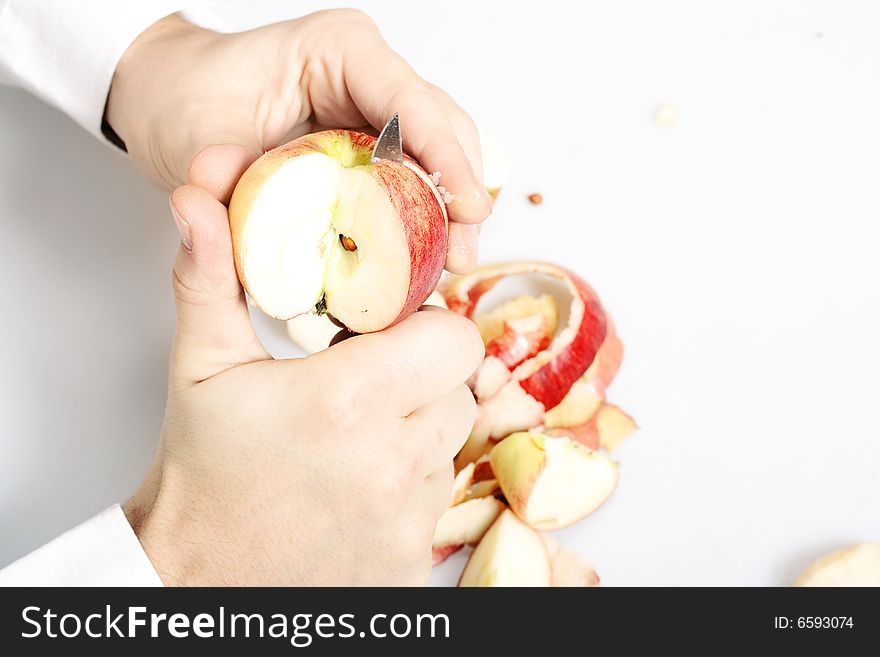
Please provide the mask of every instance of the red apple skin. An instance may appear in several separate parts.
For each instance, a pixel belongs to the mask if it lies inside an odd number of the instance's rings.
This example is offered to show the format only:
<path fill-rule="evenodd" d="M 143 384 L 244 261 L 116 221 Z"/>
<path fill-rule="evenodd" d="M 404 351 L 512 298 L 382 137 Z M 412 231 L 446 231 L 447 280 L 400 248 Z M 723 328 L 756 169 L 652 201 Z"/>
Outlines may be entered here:
<path fill-rule="evenodd" d="M 480 272 L 458 279 L 454 279 L 441 290 L 450 310 L 471 318 L 480 298 L 505 276 L 530 273 L 551 275 L 561 279 L 570 281 L 577 295 L 584 304 L 584 312 L 571 343 L 564 348 L 536 371 L 519 381 L 519 385 L 548 411 L 560 403 L 576 380 L 584 374 L 593 362 L 606 337 L 608 321 L 597 295 L 583 279 L 563 267 L 547 263 L 535 262 L 524 262 L 488 268 L 493 272 L 480 280 Z M 470 278 L 474 280 L 468 289 L 461 290 L 462 282 Z M 498 269 L 502 269 L 502 273 L 494 274 Z"/>
<path fill-rule="evenodd" d="M 453 554 L 462 549 L 463 545 L 450 545 L 437 548 L 432 548 L 432 565 L 436 566 L 443 563 L 445 561 Z"/>
<path fill-rule="evenodd" d="M 595 292 L 581 278 L 566 270 L 566 274 L 571 278 L 585 306 L 581 323 L 568 347 L 534 373 L 520 382 L 522 388 L 545 406 L 545 410 L 550 410 L 561 402 L 573 384 L 589 368 L 606 337 L 607 325 L 606 316 Z"/>
<path fill-rule="evenodd" d="M 448 220 L 445 205 L 432 184 L 427 181 L 427 176 L 413 160 L 409 159 L 406 165 L 384 160 L 374 164 L 373 175 L 384 184 L 397 214 L 401 217 L 409 248 L 411 268 L 409 293 L 403 308 L 392 324 L 402 320 L 417 310 L 436 288 L 443 270 L 447 252 Z M 369 149 L 371 153 L 375 139 L 366 134 L 361 137 L 371 140 Z M 411 167 L 417 167 L 424 175 L 418 175 Z"/>
<path fill-rule="evenodd" d="M 545 431 L 548 435 L 556 437 L 560 436 L 567 437 L 574 441 L 578 442 L 591 449 L 596 450 L 600 449 L 600 438 L 597 425 L 594 418 L 582 424 L 569 427 L 559 427 Z"/>
<path fill-rule="evenodd" d="M 357 153 L 357 165 L 370 166 L 370 173 L 387 190 L 389 199 L 401 220 L 407 240 L 410 256 L 410 282 L 406 300 L 399 314 L 388 326 L 397 323 L 419 308 L 435 289 L 442 273 L 447 250 L 448 234 L 448 215 L 441 196 L 427 174 L 412 157 L 404 155 L 404 164 L 386 160 L 369 164 L 376 138 L 367 134 L 345 130 L 328 130 L 301 137 L 265 153 L 248 168 L 237 183 L 229 207 L 230 228 L 232 237 L 234 261 L 239 280 L 253 299 L 241 260 L 241 250 L 235 245 L 242 244 L 249 210 L 267 179 L 289 159 L 315 152 L 329 153 L 333 145 L 347 140 Z M 275 317 L 284 320 L 291 317 Z"/>
<path fill-rule="evenodd" d="M 597 390 L 604 391 L 612 382 L 620 368 L 623 357 L 623 345 L 610 318 L 606 314 L 606 337 L 598 351 L 593 362 L 583 376 L 593 383 Z"/>
<path fill-rule="evenodd" d="M 507 324 L 502 335 L 486 344 L 486 357 L 493 356 L 499 358 L 511 371 L 526 360 L 533 357 L 549 345 L 552 337 L 540 330 L 527 333 L 520 333 L 513 329 Z M 550 329 L 546 326 L 545 331 Z"/>

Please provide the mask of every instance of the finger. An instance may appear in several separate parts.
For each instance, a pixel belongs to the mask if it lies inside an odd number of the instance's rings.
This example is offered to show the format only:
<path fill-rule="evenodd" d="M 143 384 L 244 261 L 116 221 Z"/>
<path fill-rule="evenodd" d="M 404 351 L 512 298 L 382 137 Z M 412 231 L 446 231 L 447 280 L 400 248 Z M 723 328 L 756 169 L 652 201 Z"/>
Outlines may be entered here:
<path fill-rule="evenodd" d="M 443 107 L 429 85 L 416 75 L 404 60 L 388 48 L 377 32 L 377 42 L 367 50 L 362 49 L 346 59 L 345 78 L 347 87 L 353 101 L 369 122 L 379 130 L 395 113 L 399 113 L 404 147 L 430 173 L 441 172 L 440 184 L 453 196 L 448 208 L 451 220 L 463 223 L 478 223 L 487 218 L 491 210 L 490 200 Z"/>
<path fill-rule="evenodd" d="M 426 307 L 401 322 L 381 332 L 354 336 L 310 357 L 317 365 L 315 371 L 329 377 L 325 384 L 362 404 L 385 409 L 402 418 L 450 391 L 468 379 L 483 360 L 484 346 L 476 325 L 463 317 L 438 307 Z"/>
<path fill-rule="evenodd" d="M 432 85 L 433 93 L 443 108 L 450 123 L 459 141 L 481 184 L 485 187 L 483 173 L 482 151 L 477 126 L 467 113 L 461 108 L 451 96 L 438 87 Z"/>
<path fill-rule="evenodd" d="M 417 410 L 407 417 L 403 429 L 406 445 L 402 448 L 414 452 L 414 459 L 419 465 L 422 472 L 426 475 L 450 465 L 470 434 L 476 415 L 476 403 L 472 392 L 465 384 L 456 387 L 448 393 Z"/>
<path fill-rule="evenodd" d="M 231 241 L 226 208 L 203 188 L 187 185 L 174 191 L 171 196 L 172 213 L 180 229 L 182 241 L 174 266 L 173 283 L 177 315 L 177 327 L 171 365 L 171 377 L 179 386 L 197 383 L 238 364 L 270 358 L 256 336 L 250 321 L 247 304 L 233 265 Z"/>
<path fill-rule="evenodd" d="M 225 205 L 228 204 L 235 186 L 243 173 L 262 153 L 237 144 L 219 144 L 207 146 L 198 151 L 191 161 L 187 173 L 187 184 L 197 185 L 210 192 L 213 197 Z"/>
<path fill-rule="evenodd" d="M 450 223 L 448 230 L 449 235 L 445 268 L 453 274 L 468 274 L 476 267 L 479 249 L 478 242 L 478 231 L 479 225 L 474 225 L 454 223 Z"/>

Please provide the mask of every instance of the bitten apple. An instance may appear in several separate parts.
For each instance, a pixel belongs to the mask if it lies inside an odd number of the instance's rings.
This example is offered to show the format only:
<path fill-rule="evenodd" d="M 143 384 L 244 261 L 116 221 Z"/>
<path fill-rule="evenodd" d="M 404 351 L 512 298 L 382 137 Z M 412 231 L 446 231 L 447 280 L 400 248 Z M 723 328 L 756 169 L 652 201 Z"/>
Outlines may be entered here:
<path fill-rule="evenodd" d="M 592 450 L 566 437 L 554 437 L 532 431 L 512 434 L 493 447 L 490 456 L 491 466 L 500 487 L 514 513 L 531 527 L 542 530 L 553 530 L 568 526 L 596 510 L 613 492 L 618 480 L 618 468 L 616 463 L 600 452 Z"/>
<path fill-rule="evenodd" d="M 414 312 L 436 287 L 444 264 L 447 247 L 447 214 L 443 199 L 427 173 L 410 157 L 401 163 L 385 160 L 371 162 L 375 137 L 340 129 L 310 134 L 264 154 L 242 176 L 233 193 L 229 209 L 234 261 L 240 280 L 256 305 L 271 317 L 284 320 L 306 313 L 329 314 L 353 332 L 365 333 L 384 329 Z"/>

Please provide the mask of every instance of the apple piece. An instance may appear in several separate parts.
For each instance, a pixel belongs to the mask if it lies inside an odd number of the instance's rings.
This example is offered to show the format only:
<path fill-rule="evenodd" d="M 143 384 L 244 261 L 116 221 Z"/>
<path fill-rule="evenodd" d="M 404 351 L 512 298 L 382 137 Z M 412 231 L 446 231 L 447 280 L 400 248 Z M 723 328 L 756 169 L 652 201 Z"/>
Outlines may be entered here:
<path fill-rule="evenodd" d="M 480 129 L 479 133 L 483 170 L 483 183 L 493 203 L 495 202 L 502 188 L 507 184 L 510 174 L 510 159 L 504 148 L 493 138 L 484 131 Z"/>
<path fill-rule="evenodd" d="M 496 394 L 511 378 L 510 371 L 505 363 L 495 356 L 486 356 L 483 361 L 469 380 L 468 384 L 478 402 L 488 399 Z"/>
<path fill-rule="evenodd" d="M 615 405 L 605 403 L 600 409 L 594 418 L 598 433 L 600 446 L 610 452 L 614 451 L 636 430 L 637 426 L 633 418 L 628 415 Z"/>
<path fill-rule="evenodd" d="M 542 530 L 553 530 L 568 526 L 596 510 L 613 492 L 618 480 L 618 465 L 601 452 L 592 450 L 566 437 L 555 437 L 537 432 L 518 432 L 507 437 L 492 448 L 490 460 L 494 474 L 512 510 L 531 527 Z"/>
<path fill-rule="evenodd" d="M 492 439 L 506 436 L 513 432 L 539 425 L 542 421 L 544 414 L 544 407 L 524 390 L 515 379 L 503 386 L 496 394 L 477 405 L 476 419 L 470 435 L 456 458 L 456 466 L 460 467 L 479 458 L 488 450 Z"/>
<path fill-rule="evenodd" d="M 479 299 L 501 279 L 511 275 L 539 274 L 557 278 L 565 284 L 572 297 L 567 325 L 558 330 L 548 348 L 523 362 L 512 373 L 513 378 L 526 394 L 543 407 L 546 412 L 561 402 L 572 386 L 589 368 L 606 337 L 607 323 L 605 313 L 594 291 L 580 278 L 566 269 L 550 263 L 526 262 L 484 266 L 465 276 L 451 277 L 440 286 L 450 310 L 472 318 Z"/>
<path fill-rule="evenodd" d="M 819 559 L 809 566 L 795 581 L 795 586 L 802 587 L 880 587 L 880 542 L 854 545 L 838 550 Z"/>
<path fill-rule="evenodd" d="M 438 566 L 444 562 L 453 554 L 461 550 L 464 546 L 460 544 L 458 545 L 450 545 L 440 548 L 432 547 L 432 566 Z"/>
<path fill-rule="evenodd" d="M 591 420 L 582 424 L 569 427 L 559 427 L 543 430 L 547 435 L 555 437 L 567 437 L 572 440 L 581 444 L 590 449 L 595 450 L 600 449 L 600 441 L 598 431 L 594 422 Z"/>
<path fill-rule="evenodd" d="M 548 294 L 538 296 L 522 295 L 506 301 L 489 312 L 475 316 L 473 320 L 476 324 L 486 345 L 503 335 L 506 321 L 538 315 L 544 316 L 551 337 L 556 331 L 558 324 L 558 311 L 554 298 Z"/>
<path fill-rule="evenodd" d="M 474 463 L 475 467 L 473 474 L 473 483 L 477 483 L 491 479 L 494 479 L 494 474 L 491 468 L 491 464 L 488 454 L 480 456 Z"/>
<path fill-rule="evenodd" d="M 551 585 L 551 570 L 547 550 L 541 536 L 522 522 L 509 510 L 505 510 L 488 530 L 471 555 L 458 583 L 461 587 L 497 587 L 518 586 L 545 587 Z"/>
<path fill-rule="evenodd" d="M 550 559 L 552 587 L 594 587 L 599 586 L 600 580 L 598 574 L 592 564 L 585 560 L 577 553 L 564 545 L 551 535 L 542 535 Z"/>
<path fill-rule="evenodd" d="M 402 163 L 385 160 L 371 162 L 375 137 L 344 130 L 331 130 L 305 136 L 264 154 L 245 171 L 234 191 L 229 208 L 233 255 L 239 278 L 256 305 L 268 315 L 284 320 L 306 313 L 328 313 L 353 332 L 365 333 L 384 329 L 414 312 L 437 286 L 447 251 L 447 215 L 444 201 L 430 177 L 409 157 Z"/>
<path fill-rule="evenodd" d="M 453 487 L 451 495 L 450 507 L 457 504 L 463 500 L 471 487 L 473 479 L 475 464 L 471 463 L 466 466 L 459 471 L 454 478 Z"/>
<path fill-rule="evenodd" d="M 566 436 L 592 449 L 603 448 L 611 452 L 619 448 L 623 441 L 633 433 L 637 427 L 633 419 L 618 407 L 612 404 L 603 403 L 595 414 L 586 422 L 578 425 L 563 427 L 556 427 L 545 431 L 548 435 L 559 436 Z"/>
<path fill-rule="evenodd" d="M 543 425 L 547 428 L 568 427 L 582 425 L 591 419 L 601 406 L 605 398 L 604 391 L 596 386 L 594 382 L 582 377 L 575 382 L 560 404 L 545 413 Z"/>
<path fill-rule="evenodd" d="M 473 483 L 462 500 L 464 502 L 474 499 L 491 496 L 499 489 L 498 483 L 496 479 L 493 478 Z"/>
<path fill-rule="evenodd" d="M 286 326 L 288 334 L 292 341 L 308 354 L 312 354 L 327 348 L 332 340 L 340 331 L 340 327 L 334 324 L 326 314 L 320 315 L 309 313 L 299 315 L 288 320 Z"/>
<path fill-rule="evenodd" d="M 287 321 L 287 329 L 290 339 L 308 354 L 312 354 L 327 348 L 331 341 L 340 331 L 340 327 L 333 322 L 328 314 L 320 314 L 307 313 L 293 317 Z M 425 301 L 423 305 L 432 305 L 447 308 L 446 303 L 441 294 L 435 290 Z"/>
<path fill-rule="evenodd" d="M 504 363 L 508 369 L 512 370 L 529 358 L 533 357 L 548 346 L 551 341 L 553 328 L 548 325 L 544 316 L 536 314 L 527 317 L 505 320 L 502 334 L 491 341 L 486 346 L 486 355 L 496 357 Z"/>
<path fill-rule="evenodd" d="M 598 389 L 604 391 L 611 383 L 619 370 L 623 356 L 623 345 L 610 318 L 606 314 L 607 325 L 606 336 L 592 363 L 581 379 L 590 382 Z"/>
<path fill-rule="evenodd" d="M 447 548 L 451 546 L 473 545 L 478 542 L 505 508 L 505 505 L 494 497 L 483 497 L 467 501 L 448 508 L 438 522 L 435 531 L 432 548 L 436 564 L 436 558 Z"/>

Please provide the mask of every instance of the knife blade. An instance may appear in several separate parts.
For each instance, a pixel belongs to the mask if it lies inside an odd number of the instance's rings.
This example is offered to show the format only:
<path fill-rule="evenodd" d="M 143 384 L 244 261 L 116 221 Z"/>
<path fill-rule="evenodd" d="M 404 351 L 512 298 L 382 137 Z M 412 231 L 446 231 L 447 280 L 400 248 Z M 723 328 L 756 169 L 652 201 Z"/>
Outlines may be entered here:
<path fill-rule="evenodd" d="M 389 160 L 401 163 L 403 162 L 403 151 L 402 138 L 400 130 L 399 116 L 396 112 L 384 127 L 380 133 L 374 148 L 371 159 L 372 164 L 382 160 Z"/>

